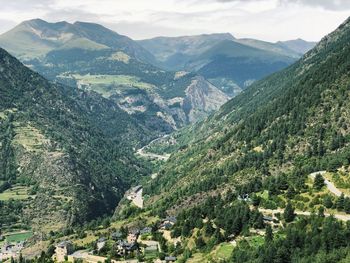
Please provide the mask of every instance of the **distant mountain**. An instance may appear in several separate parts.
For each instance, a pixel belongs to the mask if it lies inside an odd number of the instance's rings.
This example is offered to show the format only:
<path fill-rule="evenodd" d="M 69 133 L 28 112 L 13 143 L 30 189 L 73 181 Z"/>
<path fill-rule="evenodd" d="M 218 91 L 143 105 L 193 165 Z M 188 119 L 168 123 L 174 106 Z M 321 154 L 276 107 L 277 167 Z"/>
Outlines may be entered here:
<path fill-rule="evenodd" d="M 160 66 L 165 68 L 169 70 L 180 70 L 184 69 L 185 64 L 194 56 L 198 55 L 212 47 L 216 44 L 224 40 L 233 40 L 235 39 L 231 34 L 227 33 L 217 34 L 206 34 L 193 36 L 173 37 L 157 37 L 155 38 L 137 41 L 137 42 L 155 56 Z"/>
<path fill-rule="evenodd" d="M 252 39 L 236 39 L 230 34 L 213 34 L 193 36 L 175 37 L 159 37 L 147 40 L 138 41 L 138 43 L 153 54 L 157 60 L 159 66 L 165 69 L 184 70 L 196 72 L 202 75 L 228 95 L 232 97 L 236 95 L 253 82 L 260 79 L 289 65 L 301 57 L 304 52 L 300 52 L 300 49 L 293 48 L 292 42 L 280 43 L 273 43 Z M 313 45 L 305 41 L 304 45 Z"/>
<path fill-rule="evenodd" d="M 148 172 L 139 161 L 134 158 L 132 149 L 152 139 L 155 135 L 143 126 L 135 119 L 110 101 L 96 94 L 52 84 L 38 74 L 27 68 L 1 48 L 0 51 L 0 166 L 0 191 L 16 191 L 19 187 L 23 196 L 16 201 L 17 208 L 13 210 L 13 200 L 5 200 L 1 202 L 2 209 L 10 208 L 9 214 L 0 217 L 1 225 L 11 225 L 21 223 L 29 224 L 41 231 L 57 230 L 68 225 L 84 222 L 113 211 L 126 190 L 141 176 Z"/>
<path fill-rule="evenodd" d="M 200 74 L 215 84 L 223 80 L 232 81 L 241 88 L 245 88 L 255 81 L 284 68 L 296 60 L 296 57 L 289 57 L 276 52 L 256 48 L 233 41 L 226 40 L 219 43 L 200 55 L 188 62 L 187 67 L 193 68 Z"/>
<path fill-rule="evenodd" d="M 309 42 L 302 39 L 295 39 L 297 40 L 282 41 L 275 43 L 283 47 L 287 47 L 287 48 L 296 52 L 300 54 L 304 54 L 313 48 L 317 43 L 318 42 Z"/>
<path fill-rule="evenodd" d="M 90 23 L 78 22 L 71 24 L 66 22 L 50 23 L 36 19 L 24 22 L 0 37 L 0 46 L 8 47 L 12 53 L 17 56 L 28 66 L 37 71 L 49 79 L 86 90 L 94 91 L 101 94 L 106 98 L 110 98 L 119 106 L 149 128 L 160 133 L 166 133 L 204 117 L 228 100 L 228 96 L 199 76 L 185 72 L 170 72 L 162 70 L 153 65 L 155 60 L 153 56 L 137 43 L 129 38 L 118 34 L 100 25 Z M 220 100 L 211 100 L 206 96 L 201 97 L 203 101 L 197 106 L 198 100 L 191 99 L 191 93 L 186 93 L 186 89 L 193 88 L 193 83 L 198 84 L 197 88 L 209 86 Z M 209 106 L 202 108 L 201 103 Z"/>
<path fill-rule="evenodd" d="M 64 21 L 55 23 L 49 23 L 40 19 L 35 19 L 23 22 L 11 30 L 5 33 L 0 36 L 0 46 L 6 49 L 20 59 L 25 60 L 37 58 L 41 58 L 51 51 L 59 49 L 68 49 L 77 48 L 89 50 L 103 50 L 112 48 L 120 50 L 140 60 L 149 62 L 154 60 L 153 55 L 139 45 L 131 39 L 125 36 L 120 35 L 100 25 L 92 23 L 76 22 L 72 24 Z"/>

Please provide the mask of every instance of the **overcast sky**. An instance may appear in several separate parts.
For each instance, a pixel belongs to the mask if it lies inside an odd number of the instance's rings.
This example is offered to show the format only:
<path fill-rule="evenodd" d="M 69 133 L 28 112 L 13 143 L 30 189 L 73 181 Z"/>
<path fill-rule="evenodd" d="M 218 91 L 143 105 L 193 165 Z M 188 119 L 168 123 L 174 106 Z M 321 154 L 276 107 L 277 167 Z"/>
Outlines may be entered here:
<path fill-rule="evenodd" d="M 323 36 L 333 30 L 350 15 L 350 0 L 0 0 L 0 33 L 5 32 L 24 20 L 39 18 L 52 22 L 65 20 L 69 22 L 80 21 L 86 21 L 100 23 L 120 33 L 135 39 L 148 38 L 161 35 L 168 36 L 190 35 L 194 34 L 220 32 L 231 32 L 236 38 L 248 37 L 271 41 L 284 40 L 300 38 L 307 40 L 318 41 Z"/>

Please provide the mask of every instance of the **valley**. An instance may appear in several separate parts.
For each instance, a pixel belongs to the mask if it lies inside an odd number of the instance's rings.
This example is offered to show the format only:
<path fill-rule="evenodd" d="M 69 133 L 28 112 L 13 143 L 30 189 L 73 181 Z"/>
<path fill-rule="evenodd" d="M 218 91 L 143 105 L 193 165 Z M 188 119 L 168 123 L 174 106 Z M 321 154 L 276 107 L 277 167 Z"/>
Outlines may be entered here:
<path fill-rule="evenodd" d="M 300 39 L 270 42 L 251 38 L 240 38 L 228 33 L 219 33 L 134 40 L 97 23 L 87 22 L 50 22 L 40 19 L 26 20 L 0 36 L 0 261 L 10 263 L 102 263 L 136 262 L 219 263 L 345 263 L 350 261 L 350 17 L 317 43 Z"/>

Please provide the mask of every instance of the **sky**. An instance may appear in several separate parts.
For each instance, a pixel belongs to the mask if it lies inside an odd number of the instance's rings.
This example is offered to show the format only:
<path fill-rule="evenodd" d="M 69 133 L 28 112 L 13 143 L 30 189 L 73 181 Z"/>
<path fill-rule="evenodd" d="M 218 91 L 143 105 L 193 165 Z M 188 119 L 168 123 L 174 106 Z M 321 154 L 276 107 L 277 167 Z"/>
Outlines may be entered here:
<path fill-rule="evenodd" d="M 160 36 L 176 36 L 209 33 L 219 33 L 228 32 L 239 38 L 254 38 L 273 42 L 281 40 L 286 40 L 300 38 L 310 41 L 318 41 L 325 35 L 332 31 L 350 15 L 350 0 L 9 0 L 0 0 L 0 33 L 6 32 L 22 21 L 36 18 L 40 18 L 50 22 L 56 22 L 64 20 L 69 22 L 82 21 L 99 23 L 121 34 L 126 35 L 134 39 L 142 39 Z"/>

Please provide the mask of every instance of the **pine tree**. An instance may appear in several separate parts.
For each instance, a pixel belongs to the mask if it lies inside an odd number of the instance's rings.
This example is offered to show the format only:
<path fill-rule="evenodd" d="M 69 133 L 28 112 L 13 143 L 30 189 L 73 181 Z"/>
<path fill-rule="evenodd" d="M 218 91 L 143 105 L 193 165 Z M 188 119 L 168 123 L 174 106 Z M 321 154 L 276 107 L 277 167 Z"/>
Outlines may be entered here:
<path fill-rule="evenodd" d="M 273 240 L 273 232 L 271 227 L 269 224 L 266 226 L 265 241 L 268 244 L 272 242 Z"/>
<path fill-rule="evenodd" d="M 284 218 L 287 223 L 291 222 L 293 221 L 295 217 L 294 208 L 293 208 L 291 203 L 289 202 L 288 202 L 284 211 Z"/>
<path fill-rule="evenodd" d="M 321 174 L 316 174 L 313 186 L 316 190 L 321 190 L 324 185 L 325 185 L 324 180 L 324 179 Z"/>
<path fill-rule="evenodd" d="M 336 208 L 339 210 L 343 210 L 344 208 L 345 198 L 343 192 L 336 202 Z"/>

